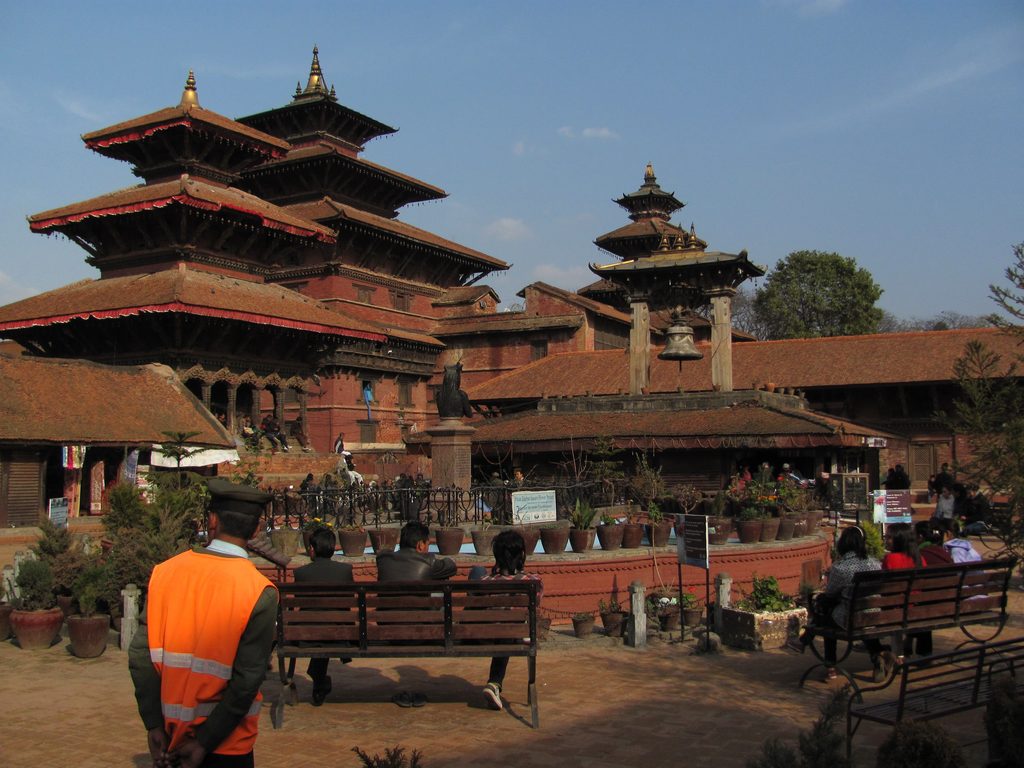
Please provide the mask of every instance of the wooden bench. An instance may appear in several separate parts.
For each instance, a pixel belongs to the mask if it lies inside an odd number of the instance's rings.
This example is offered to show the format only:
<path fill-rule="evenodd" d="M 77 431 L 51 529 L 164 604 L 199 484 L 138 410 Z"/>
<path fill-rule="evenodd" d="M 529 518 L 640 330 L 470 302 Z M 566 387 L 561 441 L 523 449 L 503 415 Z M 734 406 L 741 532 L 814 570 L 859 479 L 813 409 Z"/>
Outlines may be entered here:
<path fill-rule="evenodd" d="M 894 679 L 899 679 L 895 697 L 881 701 L 859 701 L 852 695 L 847 706 L 847 758 L 850 757 L 853 737 L 863 720 L 894 726 L 904 720 L 928 720 L 962 712 L 987 705 L 991 698 L 994 680 L 1003 674 L 1013 677 L 1018 691 L 1024 691 L 1024 675 L 1016 676 L 1017 669 L 1024 671 L 1024 638 L 974 645 L 953 651 L 901 662 L 897 668 L 897 674 L 882 685 L 860 689 L 862 695 L 889 689 Z"/>
<path fill-rule="evenodd" d="M 847 643 L 845 651 L 836 661 L 834 668 L 849 681 L 856 694 L 860 690 L 851 675 L 842 665 L 851 653 L 856 642 L 874 638 L 879 640 L 894 639 L 896 655 L 901 654 L 903 637 L 908 633 L 930 631 L 959 627 L 971 642 L 979 643 L 992 640 L 1001 632 L 1007 619 L 1007 592 L 1016 558 L 926 568 L 860 572 L 854 575 L 853 584 L 840 600 L 846 603 L 848 620 L 846 628 L 833 625 L 808 625 L 806 638 L 819 662 L 811 666 L 801 677 L 800 687 L 815 669 L 829 666 L 813 642 L 814 637 L 830 638 Z M 989 628 L 986 638 L 973 634 L 970 627 L 985 625 Z"/>
<path fill-rule="evenodd" d="M 275 729 L 283 723 L 285 690 L 291 690 L 291 703 L 298 701 L 293 678 L 297 658 L 513 657 L 528 658 L 528 697 L 533 728 L 540 727 L 536 683 L 538 582 L 530 580 L 517 581 L 399 582 L 358 582 L 348 585 L 281 582 L 277 632 L 277 652 L 282 690 L 270 713 Z"/>

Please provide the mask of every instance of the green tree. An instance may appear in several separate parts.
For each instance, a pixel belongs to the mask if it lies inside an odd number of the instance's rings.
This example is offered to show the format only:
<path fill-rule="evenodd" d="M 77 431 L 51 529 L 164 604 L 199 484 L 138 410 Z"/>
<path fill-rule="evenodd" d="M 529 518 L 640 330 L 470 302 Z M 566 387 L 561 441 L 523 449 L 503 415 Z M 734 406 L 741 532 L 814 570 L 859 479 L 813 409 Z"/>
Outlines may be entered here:
<path fill-rule="evenodd" d="M 776 339 L 850 335 L 876 332 L 882 317 L 882 310 L 875 305 L 883 292 L 867 270 L 858 266 L 854 259 L 830 252 L 812 251 L 794 251 L 778 263 L 768 276 L 764 287 L 756 292 L 754 310 L 765 339 Z"/>

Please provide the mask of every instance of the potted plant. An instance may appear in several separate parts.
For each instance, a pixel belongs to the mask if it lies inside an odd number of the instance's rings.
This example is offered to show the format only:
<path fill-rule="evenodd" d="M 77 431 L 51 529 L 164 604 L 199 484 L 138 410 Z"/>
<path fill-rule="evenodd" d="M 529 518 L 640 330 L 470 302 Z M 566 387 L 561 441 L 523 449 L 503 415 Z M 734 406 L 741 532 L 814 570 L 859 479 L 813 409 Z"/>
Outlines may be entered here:
<path fill-rule="evenodd" d="M 619 602 L 611 597 L 607 603 L 602 599 L 599 603 L 599 612 L 601 617 L 602 623 L 607 635 L 611 637 L 620 637 L 623 632 L 625 619 L 627 614 L 623 611 Z"/>
<path fill-rule="evenodd" d="M 660 505 L 652 501 L 648 506 L 647 517 L 648 515 L 647 535 L 653 547 L 662 547 L 666 546 L 673 527 L 673 522 L 665 518 Z"/>
<path fill-rule="evenodd" d="M 733 527 L 733 519 L 726 514 L 728 498 L 724 491 L 719 491 L 710 502 L 707 511 L 709 545 L 722 545 L 727 543 Z"/>
<path fill-rule="evenodd" d="M 553 523 L 541 527 L 540 532 L 541 543 L 545 553 L 551 555 L 560 554 L 564 553 L 569 537 L 569 530 L 568 526 L 562 523 Z"/>
<path fill-rule="evenodd" d="M 760 542 L 768 542 L 775 541 L 778 535 L 781 521 L 780 517 L 773 516 L 768 510 L 764 509 L 761 511 L 762 517 L 762 527 L 761 534 L 759 538 Z"/>
<path fill-rule="evenodd" d="M 585 552 L 593 546 L 595 531 L 592 526 L 597 511 L 586 501 L 577 498 L 575 505 L 570 515 L 569 543 L 573 551 L 578 553 Z"/>
<path fill-rule="evenodd" d="M 464 541 L 465 533 L 462 527 L 458 526 L 440 526 L 435 531 L 435 540 L 439 553 L 446 556 L 457 555 L 460 551 Z"/>
<path fill-rule="evenodd" d="M 24 649 L 39 649 L 50 648 L 59 632 L 64 619 L 63 613 L 56 605 L 53 589 L 53 575 L 49 564 L 41 560 L 27 560 L 21 563 L 16 579 L 19 595 L 15 609 L 11 614 L 11 627 L 20 646 Z"/>
<path fill-rule="evenodd" d="M 742 508 L 738 517 L 735 522 L 735 527 L 740 543 L 746 544 L 755 543 L 760 540 L 761 532 L 763 525 L 763 520 L 761 510 L 755 506 L 747 506 Z"/>
<path fill-rule="evenodd" d="M 274 549 L 278 550 L 282 555 L 290 559 L 298 553 L 303 541 L 302 531 L 288 527 L 284 528 L 273 529 L 269 533 L 271 543 Z"/>
<path fill-rule="evenodd" d="M 677 591 L 669 587 L 660 587 L 652 591 L 646 602 L 646 608 L 648 616 L 657 621 L 662 631 L 673 631 L 678 630 L 680 622 L 680 606 Z"/>
<path fill-rule="evenodd" d="M 335 526 L 327 519 L 317 516 L 310 516 L 304 518 L 301 525 L 301 532 L 304 552 L 308 550 L 310 546 L 310 538 L 313 532 L 319 528 L 326 528 L 333 531 Z"/>
<path fill-rule="evenodd" d="M 623 527 L 617 524 L 617 520 L 612 515 L 602 515 L 601 522 L 596 529 L 596 534 L 602 550 L 609 551 L 617 550 L 622 546 Z"/>
<path fill-rule="evenodd" d="M 635 514 L 631 507 L 629 512 L 627 512 L 627 522 L 622 526 L 622 541 L 621 546 L 625 549 L 639 548 L 642 544 L 644 531 L 643 525 L 637 522 Z"/>
<path fill-rule="evenodd" d="M 369 529 L 368 532 L 372 549 L 375 554 L 388 551 L 394 551 L 398 544 L 400 533 L 400 529 L 396 527 L 381 527 L 379 524 L 374 527 Z"/>
<path fill-rule="evenodd" d="M 574 633 L 577 638 L 581 638 L 589 636 L 592 632 L 594 627 L 595 619 L 594 615 L 592 611 L 575 613 L 572 618 Z"/>
<path fill-rule="evenodd" d="M 482 556 L 489 557 L 492 553 L 492 544 L 495 537 L 500 529 L 493 525 L 493 516 L 489 513 L 485 513 L 481 519 L 480 527 L 472 529 L 471 535 L 475 551 L 478 556 Z"/>
<path fill-rule="evenodd" d="M 693 628 L 700 624 L 703 614 L 703 608 L 701 607 L 695 594 L 688 590 L 684 590 L 683 595 L 682 614 L 683 612 L 683 622 L 686 627 Z"/>
<path fill-rule="evenodd" d="M 366 530 L 359 524 L 352 522 L 343 526 L 338 531 L 338 537 L 341 548 L 345 556 L 350 557 L 356 557 L 364 555 L 366 546 L 367 536 Z"/>
<path fill-rule="evenodd" d="M 535 526 L 525 525 L 521 525 L 514 528 L 524 539 L 525 550 L 528 556 L 534 553 L 540 538 L 541 532 L 539 528 Z"/>
<path fill-rule="evenodd" d="M 796 608 L 794 600 L 781 592 L 775 576 L 758 577 L 755 573 L 751 592 L 732 607 L 722 607 L 721 635 L 723 643 L 736 647 L 759 651 L 769 648 L 782 648 L 799 636 L 800 627 L 807 623 L 807 611 L 803 608 Z"/>
<path fill-rule="evenodd" d="M 79 658 L 93 658 L 102 654 L 106 647 L 110 623 L 110 615 L 97 613 L 98 605 L 108 577 L 107 568 L 101 563 L 97 561 L 86 566 L 73 585 L 73 594 L 82 613 L 67 617 L 68 632 L 72 653 Z"/>

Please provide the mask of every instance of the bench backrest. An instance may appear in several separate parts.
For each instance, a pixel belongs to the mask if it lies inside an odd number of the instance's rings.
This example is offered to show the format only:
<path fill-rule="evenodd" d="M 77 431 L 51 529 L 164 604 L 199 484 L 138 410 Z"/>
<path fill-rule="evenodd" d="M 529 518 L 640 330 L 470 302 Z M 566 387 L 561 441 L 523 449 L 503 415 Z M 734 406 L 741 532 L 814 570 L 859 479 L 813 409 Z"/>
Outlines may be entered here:
<path fill-rule="evenodd" d="M 868 628 L 879 632 L 948 627 L 989 621 L 1006 622 L 1007 591 L 1016 559 L 1007 559 L 911 569 L 860 572 L 855 575 L 850 595 L 849 628 L 854 631 Z"/>
<path fill-rule="evenodd" d="M 993 681 L 1004 674 L 1014 677 L 1019 685 L 1024 679 L 1024 659 L 1024 637 L 996 642 L 975 644 L 950 652 L 903 662 L 900 672 L 900 693 L 898 718 L 902 718 L 905 706 L 920 710 L 929 699 L 937 710 L 941 701 L 941 709 L 946 713 L 973 708 L 988 701 Z"/>
<path fill-rule="evenodd" d="M 421 647 L 434 646 L 439 653 L 456 653 L 460 647 L 499 642 L 514 653 L 517 645 L 523 653 L 536 650 L 538 594 L 535 580 L 518 581 L 426 582 L 358 582 L 346 585 L 303 583 L 278 583 L 279 595 L 278 640 L 281 646 L 341 643 L 351 644 L 365 652 L 397 642 L 412 642 Z"/>

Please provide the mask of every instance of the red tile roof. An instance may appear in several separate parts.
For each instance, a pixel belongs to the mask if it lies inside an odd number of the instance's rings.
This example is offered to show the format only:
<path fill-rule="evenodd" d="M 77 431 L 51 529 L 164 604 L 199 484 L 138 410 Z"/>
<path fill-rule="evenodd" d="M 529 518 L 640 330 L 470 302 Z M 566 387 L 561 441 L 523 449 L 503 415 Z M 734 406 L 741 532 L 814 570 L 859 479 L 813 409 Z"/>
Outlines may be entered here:
<path fill-rule="evenodd" d="M 313 221 L 301 218 L 291 212 L 237 189 L 217 186 L 192 178 L 186 174 L 170 181 L 129 188 L 33 215 L 28 218 L 32 230 L 38 232 L 54 230 L 88 218 L 126 214 L 144 210 L 150 210 L 176 204 L 217 212 L 225 210 L 257 217 L 264 227 L 287 232 L 298 237 L 311 238 L 332 244 L 335 240 L 333 231 Z"/>
<path fill-rule="evenodd" d="M 555 328 L 577 328 L 582 326 L 582 315 L 548 315 L 536 316 L 510 312 L 485 315 L 477 317 L 463 318 L 458 317 L 441 319 L 433 328 L 435 335 L 443 337 L 461 335 L 469 335 L 516 331 L 528 331 Z"/>
<path fill-rule="evenodd" d="M 552 413 L 532 412 L 475 423 L 474 444 L 516 444 L 519 450 L 544 450 L 544 443 L 564 443 L 570 440 L 586 441 L 599 437 L 614 437 L 620 447 L 686 448 L 788 448 L 830 445 L 861 445 L 864 437 L 885 434 L 851 422 L 822 415 L 816 412 L 761 405 L 745 402 L 733 406 L 698 410 L 676 410 Z"/>
<path fill-rule="evenodd" d="M 0 390 L 5 394 L 0 400 L 0 444 L 105 445 L 150 445 L 166 441 L 163 431 L 198 432 L 189 442 L 213 447 L 234 447 L 233 439 L 166 366 L 114 367 L 84 361 L 0 355 Z"/>
<path fill-rule="evenodd" d="M 482 285 L 460 286 L 447 289 L 443 295 L 431 301 L 433 306 L 451 306 L 472 304 L 490 294 L 496 302 L 500 299 L 491 287 L 481 284 Z"/>
<path fill-rule="evenodd" d="M 585 296 L 538 281 L 523 288 L 516 296 L 525 297 L 528 288 L 533 288 L 537 290 L 554 296 L 565 301 L 581 307 L 597 315 L 628 325 L 632 322 L 630 315 L 608 305 Z"/>
<path fill-rule="evenodd" d="M 743 343 L 732 346 L 734 388 L 745 389 L 772 382 L 778 386 L 803 389 L 848 386 L 874 386 L 884 384 L 946 382 L 953 378 L 953 366 L 969 341 L 980 341 L 1009 360 L 1020 351 L 1018 339 L 994 328 L 932 331 Z M 534 362 L 475 387 L 470 393 L 471 399 L 484 402 L 593 394 L 628 393 L 627 351 L 619 350 L 555 354 Z M 650 392 L 705 391 L 710 389 L 710 347 L 699 343 L 704 359 L 681 364 L 657 359 L 658 347 L 652 348 Z"/>
<path fill-rule="evenodd" d="M 509 265 L 504 261 L 446 239 L 430 232 L 395 219 L 390 219 L 370 213 L 326 197 L 317 202 L 290 206 L 289 210 L 306 219 L 320 221 L 348 220 L 419 243 L 447 251 L 472 261 L 483 264 L 491 271 L 508 269 Z"/>
<path fill-rule="evenodd" d="M 290 146 L 288 142 L 196 105 L 179 105 L 169 107 L 104 128 L 84 134 L 82 138 L 88 147 L 100 151 L 109 146 L 146 138 L 158 132 L 178 126 L 201 127 L 262 148 L 267 154 L 275 157 L 283 155 Z"/>
<path fill-rule="evenodd" d="M 0 308 L 0 332 L 94 317 L 100 319 L 156 312 L 178 312 L 228 318 L 256 324 L 290 327 L 308 331 L 384 342 L 385 336 L 381 330 L 367 323 L 343 316 L 322 303 L 279 285 L 258 283 L 242 279 L 181 267 L 149 274 L 81 281 Z"/>

